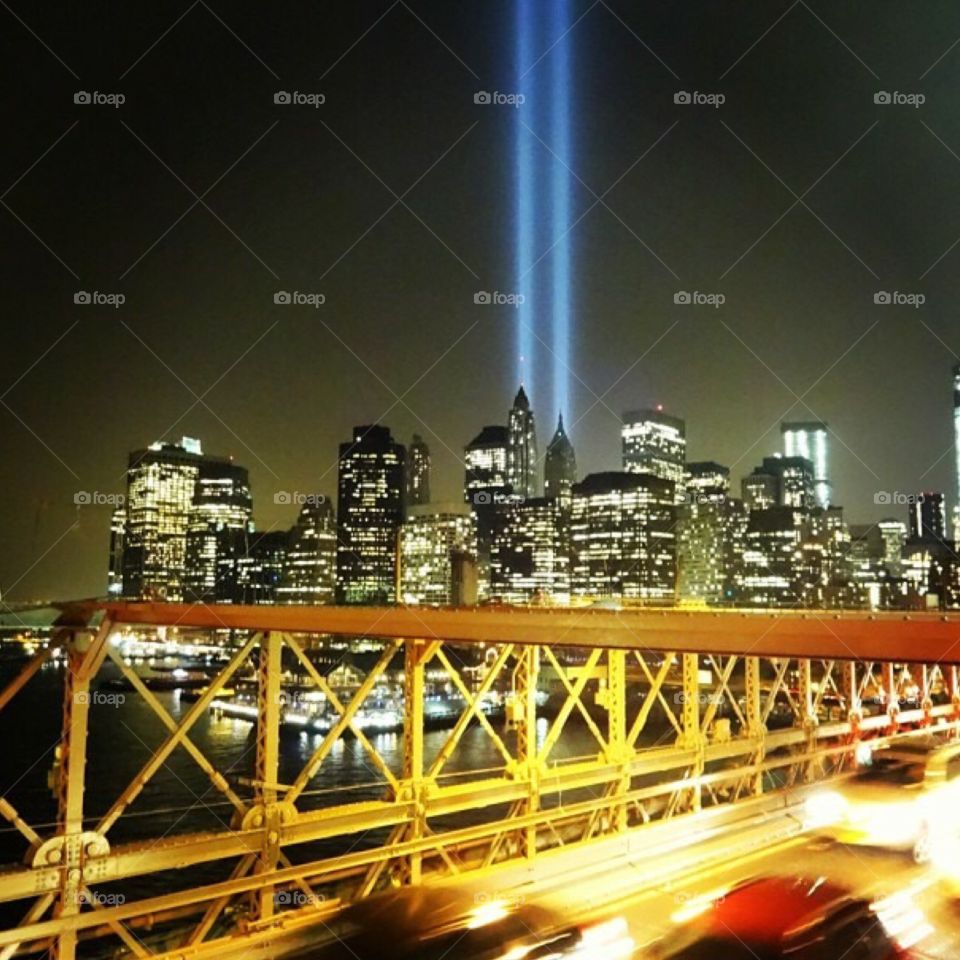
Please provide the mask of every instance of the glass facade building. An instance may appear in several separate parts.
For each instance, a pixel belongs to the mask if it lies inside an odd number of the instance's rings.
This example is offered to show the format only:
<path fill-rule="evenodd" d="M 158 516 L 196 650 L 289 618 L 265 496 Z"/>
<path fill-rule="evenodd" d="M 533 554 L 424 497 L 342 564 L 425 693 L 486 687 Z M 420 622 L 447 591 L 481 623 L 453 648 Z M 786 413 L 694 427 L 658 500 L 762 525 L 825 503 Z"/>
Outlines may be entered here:
<path fill-rule="evenodd" d="M 829 433 L 827 423 L 818 421 L 784 422 L 781 426 L 784 456 L 788 458 L 801 457 L 812 462 L 814 473 L 814 493 L 817 505 L 825 510 L 830 505 L 832 498 L 832 485 L 830 479 L 829 444 Z"/>
<path fill-rule="evenodd" d="M 676 502 L 681 503 L 685 496 L 686 464 L 685 420 L 665 414 L 660 408 L 633 411 L 624 414 L 621 430 L 623 470 L 630 473 L 649 474 L 671 482 L 674 486 Z"/>
<path fill-rule="evenodd" d="M 356 426 L 352 441 L 341 444 L 339 452 L 338 499 L 337 599 L 339 603 L 386 604 L 396 600 L 398 538 L 403 519 L 406 481 L 404 446 L 394 441 L 388 428 L 380 425 Z"/>

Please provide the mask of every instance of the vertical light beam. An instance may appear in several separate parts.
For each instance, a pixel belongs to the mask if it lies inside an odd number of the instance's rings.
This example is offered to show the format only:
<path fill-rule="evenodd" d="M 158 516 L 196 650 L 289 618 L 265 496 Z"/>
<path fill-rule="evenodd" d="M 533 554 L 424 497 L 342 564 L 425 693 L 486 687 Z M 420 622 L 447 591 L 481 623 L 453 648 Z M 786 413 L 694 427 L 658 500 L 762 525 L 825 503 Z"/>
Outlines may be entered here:
<path fill-rule="evenodd" d="M 523 107 L 515 110 L 515 162 L 516 244 L 515 248 L 516 292 L 525 298 L 517 309 L 517 329 L 516 338 L 518 382 L 525 385 L 529 396 L 533 394 L 533 377 L 534 327 L 532 270 L 534 255 L 535 208 L 534 195 L 535 183 L 533 167 L 533 138 L 523 121 L 523 115 L 531 116 L 533 103 L 533 84 L 528 73 L 533 63 L 534 19 L 534 0 L 516 0 L 516 40 L 517 46 L 516 93 L 522 93 L 525 98 Z"/>
<path fill-rule="evenodd" d="M 551 189 L 551 230 L 555 243 L 552 264 L 552 334 L 554 411 L 569 414 L 569 386 L 571 291 L 570 208 L 571 137 L 570 132 L 571 55 L 569 38 L 570 20 L 569 0 L 551 0 L 552 17 L 551 32 L 555 45 L 551 55 L 551 128 L 553 146 Z"/>

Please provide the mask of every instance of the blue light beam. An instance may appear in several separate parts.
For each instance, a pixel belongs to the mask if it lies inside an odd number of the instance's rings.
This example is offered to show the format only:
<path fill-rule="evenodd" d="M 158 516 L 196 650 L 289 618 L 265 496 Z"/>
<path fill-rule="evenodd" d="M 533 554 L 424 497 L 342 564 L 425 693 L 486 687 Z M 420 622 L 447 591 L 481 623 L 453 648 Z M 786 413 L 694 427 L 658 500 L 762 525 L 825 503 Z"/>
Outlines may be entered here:
<path fill-rule="evenodd" d="M 571 308 L 570 183 L 571 155 L 570 115 L 571 79 L 570 9 L 568 0 L 551 0 L 552 15 L 551 34 L 557 40 L 551 58 L 551 129 L 554 153 L 550 188 L 552 231 L 556 244 L 553 251 L 552 270 L 552 334 L 554 411 L 570 415 L 569 400 Z"/>
<path fill-rule="evenodd" d="M 516 92 L 525 96 L 524 107 L 516 110 L 515 176 L 516 232 L 515 265 L 517 279 L 516 292 L 525 298 L 518 308 L 516 341 L 518 382 L 525 385 L 529 396 L 533 393 L 534 320 L 532 270 L 534 258 L 535 222 L 535 180 L 533 166 L 533 137 L 521 118 L 522 113 L 530 115 L 534 99 L 533 83 L 526 72 L 532 63 L 535 26 L 534 14 L 535 0 L 517 0 L 516 37 L 517 41 Z"/>

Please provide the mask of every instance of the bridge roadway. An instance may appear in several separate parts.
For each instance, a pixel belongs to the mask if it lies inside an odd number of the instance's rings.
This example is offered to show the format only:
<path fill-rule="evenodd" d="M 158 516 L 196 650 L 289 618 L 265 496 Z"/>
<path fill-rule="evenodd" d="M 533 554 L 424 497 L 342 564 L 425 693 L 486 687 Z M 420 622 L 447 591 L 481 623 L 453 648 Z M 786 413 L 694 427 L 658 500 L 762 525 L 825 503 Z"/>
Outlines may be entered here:
<path fill-rule="evenodd" d="M 700 905 L 746 880 L 765 875 L 821 876 L 873 901 L 897 896 L 914 911 L 911 928 L 923 932 L 915 948 L 917 960 L 956 960 L 960 955 L 960 899 L 946 887 L 934 866 L 917 865 L 905 854 L 839 844 L 819 836 L 804 823 L 803 806 L 809 790 L 802 788 L 785 795 L 746 801 L 736 810 L 714 808 L 692 816 L 604 840 L 587 849 L 553 851 L 530 864 L 511 863 L 486 873 L 481 880 L 467 876 L 444 884 L 465 889 L 480 903 L 493 900 L 545 906 L 573 922 L 597 922 L 614 917 L 624 917 L 637 948 L 635 960 L 643 960 L 649 947 L 690 916 Z M 318 910 L 321 921 L 310 920 L 308 911 L 281 931 L 276 928 L 251 929 L 249 936 L 212 943 L 191 956 L 198 958 L 241 957 L 245 960 L 282 960 L 293 953 L 299 958 L 305 947 L 331 941 L 329 921 L 337 905 L 324 903 Z M 183 955 L 177 951 L 161 960 L 176 960 Z M 822 790 L 822 783 L 808 789 Z"/>

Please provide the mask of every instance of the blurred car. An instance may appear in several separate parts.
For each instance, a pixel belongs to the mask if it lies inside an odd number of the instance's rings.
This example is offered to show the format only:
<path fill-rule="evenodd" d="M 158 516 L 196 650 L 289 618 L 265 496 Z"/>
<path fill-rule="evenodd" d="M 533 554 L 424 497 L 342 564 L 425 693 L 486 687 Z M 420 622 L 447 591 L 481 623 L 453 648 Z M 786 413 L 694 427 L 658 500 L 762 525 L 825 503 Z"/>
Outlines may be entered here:
<path fill-rule="evenodd" d="M 910 852 L 917 863 L 927 862 L 933 848 L 957 831 L 951 825 L 960 797 L 960 743 L 947 744 L 932 737 L 906 739 L 892 746 L 879 748 L 869 753 L 855 775 L 834 787 L 813 794 L 806 802 L 807 826 L 846 844 L 873 846 Z"/>
<path fill-rule="evenodd" d="M 571 924 L 552 912 L 534 905 L 495 898 L 467 891 L 426 886 L 404 888 L 377 895 L 349 906 L 325 926 L 329 936 L 322 944 L 296 954 L 296 960 L 485 960 L 628 960 L 635 948 L 622 918 L 583 927 Z"/>
<path fill-rule="evenodd" d="M 894 929 L 903 934 L 906 942 L 914 942 L 931 931 L 922 915 L 907 903 L 874 904 L 854 896 L 845 888 L 820 878 L 766 877 L 756 879 L 702 902 L 698 911 L 688 911 L 689 920 L 654 948 L 649 955 L 656 960 L 920 960 L 920 956 L 896 941 Z"/>

